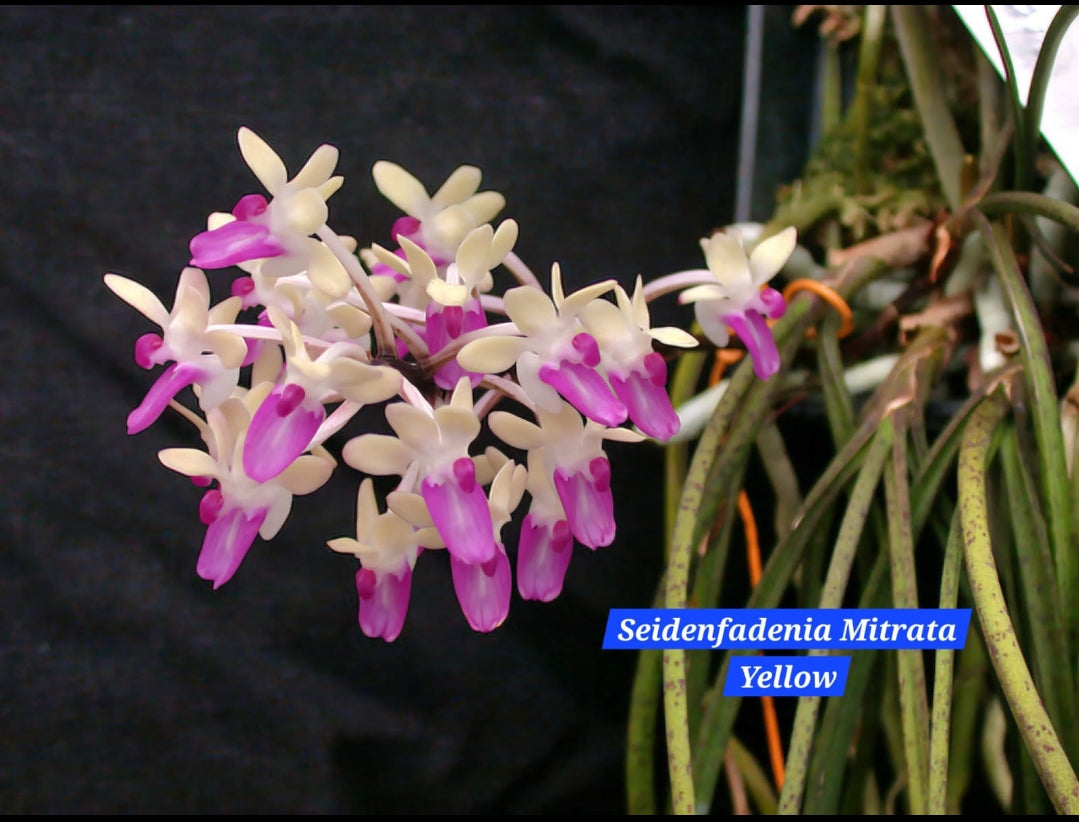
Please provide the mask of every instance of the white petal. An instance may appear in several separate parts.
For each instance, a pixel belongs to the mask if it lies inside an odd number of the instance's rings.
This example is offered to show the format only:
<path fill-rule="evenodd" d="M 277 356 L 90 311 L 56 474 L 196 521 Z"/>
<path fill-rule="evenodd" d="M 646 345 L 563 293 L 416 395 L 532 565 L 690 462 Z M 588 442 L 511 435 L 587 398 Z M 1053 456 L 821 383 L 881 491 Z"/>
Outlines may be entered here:
<path fill-rule="evenodd" d="M 365 478 L 361 483 L 358 489 L 356 515 L 356 533 L 358 538 L 366 539 L 370 533 L 374 523 L 380 513 L 375 495 L 373 481 L 369 478 Z"/>
<path fill-rule="evenodd" d="M 694 309 L 695 317 L 703 332 L 708 339 L 718 347 L 722 348 L 728 344 L 730 339 L 730 332 L 726 322 L 720 318 L 715 301 L 700 301 L 695 304 Z"/>
<path fill-rule="evenodd" d="M 706 284 L 696 286 L 686 289 L 679 294 L 678 301 L 681 304 L 687 304 L 696 302 L 722 299 L 727 296 L 727 292 L 725 288 L 718 284 Z"/>
<path fill-rule="evenodd" d="M 489 270 L 487 259 L 493 239 L 494 229 L 488 224 L 484 224 L 470 231 L 461 242 L 456 255 L 456 263 L 462 278 L 470 286 Z"/>
<path fill-rule="evenodd" d="M 463 449 L 479 435 L 481 426 L 480 422 L 470 404 L 467 409 L 453 406 L 444 406 L 435 410 L 436 418 L 441 438 L 446 443 L 456 443 Z M 430 449 L 430 441 L 426 444 Z"/>
<path fill-rule="evenodd" d="M 427 549 L 438 549 L 445 548 L 445 543 L 437 529 L 433 527 L 418 528 L 416 532 L 416 538 L 417 544 Z"/>
<path fill-rule="evenodd" d="M 353 438 L 342 448 L 342 457 L 348 465 L 362 472 L 374 475 L 402 475 L 412 461 L 412 450 L 395 437 L 375 434 L 368 434 Z"/>
<path fill-rule="evenodd" d="M 512 447 L 528 451 L 539 448 L 546 444 L 548 436 L 541 428 L 511 413 L 503 411 L 494 411 L 489 414 L 487 419 L 493 433 L 501 440 Z"/>
<path fill-rule="evenodd" d="M 401 402 L 388 405 L 385 409 L 386 420 L 404 443 L 414 450 L 422 451 L 427 447 L 437 443 L 439 438 L 438 425 L 433 417 L 409 404 Z"/>
<path fill-rule="evenodd" d="M 387 366 L 373 366 L 353 360 L 337 359 L 331 365 L 331 375 L 335 385 L 343 397 L 365 404 L 372 404 L 382 402 L 395 396 L 399 393 L 402 381 L 401 373 Z"/>
<path fill-rule="evenodd" d="M 791 226 L 759 243 L 749 256 L 749 265 L 755 287 L 762 285 L 774 277 L 784 266 L 792 254 L 797 244 L 797 231 L 795 227 Z"/>
<path fill-rule="evenodd" d="M 405 237 L 400 237 L 401 248 L 405 251 L 408 267 L 408 272 L 412 279 L 420 284 L 424 284 L 437 277 L 437 269 L 433 261 L 424 249 L 411 240 Z"/>
<path fill-rule="evenodd" d="M 433 522 L 423 497 L 418 494 L 401 491 L 394 491 L 387 495 L 387 507 L 395 514 L 416 528 L 427 528 L 433 526 Z"/>
<path fill-rule="evenodd" d="M 560 307 L 564 298 L 564 293 L 560 265 L 556 262 L 552 264 L 551 275 L 551 298 L 555 307 Z"/>
<path fill-rule="evenodd" d="M 160 327 L 164 328 L 169 322 L 170 316 L 168 311 L 157 297 L 151 291 L 141 284 L 122 276 L 110 273 L 104 276 L 104 283 L 116 295 Z"/>
<path fill-rule="evenodd" d="M 236 217 L 230 213 L 224 212 L 212 212 L 207 219 L 207 228 L 211 231 L 224 225 L 235 221 Z"/>
<path fill-rule="evenodd" d="M 462 376 L 458 381 L 454 388 L 450 401 L 450 406 L 456 409 L 471 412 L 473 411 L 472 391 L 470 381 L 467 377 Z"/>
<path fill-rule="evenodd" d="M 229 297 L 216 305 L 209 309 L 207 317 L 208 324 L 230 324 L 234 323 L 237 316 L 242 307 L 242 300 L 238 297 Z"/>
<path fill-rule="evenodd" d="M 197 449 L 181 448 L 170 448 L 159 451 L 158 458 L 165 467 L 190 477 L 202 476 L 211 477 L 219 477 L 221 473 L 221 468 L 218 463 L 205 452 Z"/>
<path fill-rule="evenodd" d="M 452 285 L 436 277 L 427 282 L 426 290 L 427 295 L 434 301 L 444 306 L 462 306 L 468 301 L 470 294 L 470 289 L 463 285 Z"/>
<path fill-rule="evenodd" d="M 607 280 L 584 287 L 563 300 L 560 306 L 560 315 L 564 317 L 572 317 L 581 311 L 584 307 L 612 289 L 617 284 L 615 280 Z"/>
<path fill-rule="evenodd" d="M 549 411 L 557 411 L 563 403 L 561 396 L 554 388 L 539 378 L 539 371 L 544 361 L 535 352 L 526 351 L 518 358 L 516 370 L 519 385 L 525 393 L 539 409 L 545 409 Z"/>
<path fill-rule="evenodd" d="M 441 209 L 450 205 L 462 202 L 473 195 L 478 190 L 482 177 L 481 170 L 473 166 L 463 165 L 455 170 L 431 198 L 432 203 Z"/>
<path fill-rule="evenodd" d="M 351 278 L 341 263 L 325 245 L 317 240 L 310 239 L 308 246 L 310 253 L 308 268 L 308 276 L 315 287 L 334 299 L 340 299 L 347 295 L 352 287 Z"/>
<path fill-rule="evenodd" d="M 381 301 L 388 302 L 392 300 L 397 291 L 397 281 L 392 276 L 376 275 L 370 275 L 370 281 L 376 294 Z"/>
<path fill-rule="evenodd" d="M 309 360 L 300 330 L 278 306 L 268 306 L 267 315 L 271 323 L 282 335 L 282 344 L 284 348 L 286 357 L 290 360 Z"/>
<path fill-rule="evenodd" d="M 470 197 L 461 204 L 469 215 L 474 226 L 491 221 L 505 206 L 505 198 L 500 193 L 492 191 L 484 191 Z"/>
<path fill-rule="evenodd" d="M 455 254 L 457 249 L 467 233 L 479 225 L 482 221 L 476 220 L 464 206 L 459 204 L 449 206 L 424 220 L 425 234 L 428 232 L 438 239 L 441 245 L 446 246 L 441 251 Z"/>
<path fill-rule="evenodd" d="M 505 463 L 493 480 L 488 495 L 495 535 L 497 536 L 502 526 L 509 522 L 525 491 L 527 479 L 527 469 L 522 465 L 517 465 L 511 461 Z"/>
<path fill-rule="evenodd" d="M 227 369 L 239 368 L 247 353 L 247 345 L 244 339 L 230 332 L 224 331 L 209 331 L 204 338 L 207 346 L 220 360 Z"/>
<path fill-rule="evenodd" d="M 317 191 L 323 200 L 328 200 L 335 192 L 341 188 L 344 180 L 343 176 L 338 175 L 331 178 L 317 186 Z M 352 246 L 348 249 L 353 252 L 356 246 L 356 242 L 355 238 L 341 236 L 340 238 L 347 247 Z"/>
<path fill-rule="evenodd" d="M 238 133 L 238 141 L 241 153 L 246 163 L 265 188 L 273 195 L 287 182 L 287 171 L 285 165 L 278 156 L 265 141 L 248 128 L 242 126 Z"/>
<path fill-rule="evenodd" d="M 650 317 L 646 299 L 644 297 L 642 276 L 638 275 L 631 303 L 632 308 L 629 312 L 638 326 L 643 329 L 648 329 L 650 324 Z"/>
<path fill-rule="evenodd" d="M 262 383 L 274 383 L 280 374 L 283 363 L 281 349 L 278 345 L 270 343 L 264 343 L 253 365 L 252 374 L 252 385 L 256 386 Z"/>
<path fill-rule="evenodd" d="M 518 223 L 511 219 L 507 219 L 500 224 L 493 237 L 485 266 L 488 271 L 501 263 L 510 252 L 518 239 L 519 231 Z"/>
<path fill-rule="evenodd" d="M 264 540 L 269 540 L 277 535 L 290 513 L 292 502 L 292 495 L 282 491 L 272 503 L 259 530 L 259 536 Z"/>
<path fill-rule="evenodd" d="M 370 316 L 359 308 L 342 303 L 334 305 L 327 309 L 327 313 L 335 323 L 347 334 L 350 339 L 360 341 L 361 345 L 366 345 L 368 333 L 371 329 L 372 323 Z"/>
<path fill-rule="evenodd" d="M 377 261 L 389 267 L 399 274 L 407 277 L 411 275 L 410 269 L 406 261 L 387 249 L 373 243 L 370 249 Z"/>
<path fill-rule="evenodd" d="M 704 252 L 708 268 L 722 285 L 729 285 L 738 281 L 750 279 L 750 272 L 745 251 L 738 237 L 720 232 L 700 241 Z"/>
<path fill-rule="evenodd" d="M 638 443 L 648 438 L 645 435 L 632 429 L 623 427 L 607 428 L 603 435 L 603 439 L 627 443 Z"/>
<path fill-rule="evenodd" d="M 295 186 L 299 188 L 313 187 L 318 186 L 329 180 L 339 159 L 339 152 L 336 147 L 324 144 L 314 151 L 301 170 L 297 173 L 291 182 Z"/>
<path fill-rule="evenodd" d="M 373 166 L 372 173 L 376 186 L 383 195 L 402 211 L 412 217 L 423 218 L 429 209 L 430 199 L 425 188 L 418 180 L 400 166 L 388 161 L 378 161 Z"/>
<path fill-rule="evenodd" d="M 389 572 L 394 572 L 400 569 L 406 561 L 411 568 L 414 564 L 416 551 L 415 528 L 395 513 L 391 511 L 377 517 L 372 530 L 372 543 L 381 550 L 377 568 L 374 564 L 364 565 L 375 570 L 383 570 Z"/>
<path fill-rule="evenodd" d="M 279 475 L 273 479 L 274 483 L 288 490 L 291 494 L 300 495 L 309 494 L 320 488 L 329 480 L 334 468 L 334 463 L 325 459 L 308 453 L 299 457 Z"/>
<path fill-rule="evenodd" d="M 581 414 L 572 406 L 560 398 L 559 406 L 553 410 L 539 410 L 538 415 L 540 423 L 549 441 L 553 441 L 557 444 L 572 443 L 581 439 L 584 431 L 584 424 Z"/>
<path fill-rule="evenodd" d="M 204 315 L 209 309 L 211 297 L 209 285 L 204 272 L 200 269 L 188 266 L 184 268 L 180 275 L 177 290 L 177 300 L 182 291 L 187 291 L 193 295 L 189 298 L 193 307 L 197 308 Z M 174 313 L 178 307 L 174 303 Z"/>
<path fill-rule="evenodd" d="M 648 332 L 652 338 L 666 345 L 683 348 L 690 348 L 695 347 L 699 344 L 697 339 L 691 334 L 680 328 L 674 327 L 661 327 L 650 329 Z"/>
<path fill-rule="evenodd" d="M 555 305 L 547 295 L 537 287 L 525 285 L 509 289 L 504 296 L 504 306 L 507 314 L 525 334 L 535 334 L 547 328 L 557 320 Z"/>
<path fill-rule="evenodd" d="M 482 455 L 473 456 L 473 461 L 476 473 L 476 481 L 481 485 L 488 486 L 497 473 L 510 458 L 493 446 L 488 446 Z"/>
<path fill-rule="evenodd" d="M 600 344 L 603 349 L 626 344 L 632 340 L 634 330 L 639 333 L 638 329 L 629 327 L 629 318 L 615 305 L 607 301 L 595 300 L 581 311 L 580 320 L 587 330 Z"/>
<path fill-rule="evenodd" d="M 465 345 L 457 354 L 457 362 L 467 371 L 484 374 L 499 374 L 511 368 L 526 349 L 527 343 L 526 339 L 502 336 L 493 336 L 475 340 Z"/>
<path fill-rule="evenodd" d="M 359 557 L 363 550 L 364 546 L 356 540 L 351 538 L 344 537 L 332 539 L 327 541 L 327 545 L 333 550 L 340 553 L 353 555 Z"/>
<path fill-rule="evenodd" d="M 219 406 L 229 398 L 237 386 L 239 377 L 239 368 L 234 368 L 219 370 L 214 368 L 214 362 L 209 378 L 199 381 L 199 405 L 203 410 Z"/>

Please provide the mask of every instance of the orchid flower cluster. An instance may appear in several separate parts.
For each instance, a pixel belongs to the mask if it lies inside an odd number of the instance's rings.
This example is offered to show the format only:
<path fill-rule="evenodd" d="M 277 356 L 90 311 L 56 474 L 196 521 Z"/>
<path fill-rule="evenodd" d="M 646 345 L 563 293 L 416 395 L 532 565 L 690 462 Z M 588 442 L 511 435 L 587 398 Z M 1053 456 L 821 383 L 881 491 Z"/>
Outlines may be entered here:
<path fill-rule="evenodd" d="M 415 564 L 424 550 L 447 549 L 458 601 L 472 629 L 489 632 L 507 618 L 514 578 L 501 533 L 528 498 L 516 550 L 516 588 L 523 599 L 550 601 L 560 594 L 575 542 L 594 550 L 612 544 L 616 529 L 606 442 L 666 441 L 681 424 L 666 391 L 667 364 L 653 343 L 688 349 L 699 340 L 680 328 L 651 328 L 647 300 L 676 290 L 694 306 L 701 329 L 716 345 L 727 345 L 732 328 L 750 351 L 758 377 L 768 378 L 780 365 L 767 320 L 783 314 L 783 297 L 765 285 L 795 249 L 792 228 L 751 248 L 737 229 L 701 240 L 707 267 L 661 277 L 645 288 L 639 276 L 632 294 L 611 278 L 566 295 L 557 263 L 552 266 L 549 295 L 513 250 L 519 229 L 512 219 L 492 224 L 506 202 L 496 191 L 479 191 L 482 173 L 471 165 L 458 168 L 433 195 L 407 171 L 387 161 L 373 166 L 374 184 L 403 214 L 392 226 L 393 247 L 366 246 L 329 229 L 327 201 L 340 186 L 337 149 L 323 144 L 292 179 L 278 155 L 247 127 L 237 135 L 242 157 L 269 195 L 247 194 L 227 213 L 214 213 L 190 244 L 191 264 L 182 270 L 171 311 L 146 287 L 116 274 L 105 275 L 105 285 L 161 329 L 137 340 L 134 359 L 143 368 L 165 367 L 127 422 L 129 435 L 145 430 L 170 406 L 197 425 L 206 449 L 168 448 L 159 453 L 160 462 L 206 489 L 197 510 L 206 531 L 195 570 L 217 588 L 231 579 L 257 537 L 273 539 L 289 515 L 293 495 L 312 493 L 325 484 L 338 463 L 323 444 L 367 406 L 379 406 L 392 433 L 360 433 L 345 443 L 340 458 L 365 476 L 359 484 L 355 535 L 327 540 L 331 549 L 358 558 L 359 623 L 366 635 L 393 641 L 403 629 Z M 228 297 L 214 304 L 205 270 L 239 268 Z M 496 297 L 492 272 L 501 265 L 521 284 Z M 484 425 L 522 461 L 495 447 L 474 447 Z M 399 478 L 381 507 L 372 477 Z M 198 411 L 175 400 L 190 386 Z M 515 410 L 495 410 L 507 398 Z"/>

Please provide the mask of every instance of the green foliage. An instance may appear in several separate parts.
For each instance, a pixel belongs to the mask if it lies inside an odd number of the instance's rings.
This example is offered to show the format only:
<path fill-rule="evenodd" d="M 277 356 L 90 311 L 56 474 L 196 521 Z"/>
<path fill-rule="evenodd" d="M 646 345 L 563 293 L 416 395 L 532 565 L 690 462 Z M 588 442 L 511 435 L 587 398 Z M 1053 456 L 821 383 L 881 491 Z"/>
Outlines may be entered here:
<path fill-rule="evenodd" d="M 667 474 L 671 532 L 667 571 L 656 602 L 669 607 L 970 607 L 976 613 L 963 651 L 858 652 L 842 698 L 803 697 L 779 714 L 786 773 L 782 786 L 768 784 L 768 751 L 754 701 L 721 696 L 731 652 L 642 654 L 630 721 L 630 812 L 728 812 L 739 807 L 767 813 L 1079 812 L 1079 695 L 1076 688 L 1079 634 L 1076 504 L 1079 482 L 1072 457 L 1079 441 L 1074 402 L 1079 386 L 1062 384 L 1058 375 L 1075 372 L 1074 339 L 1046 339 L 1047 315 L 1069 305 L 1066 282 L 1036 303 L 1029 284 L 1032 256 L 1059 253 L 1061 241 L 1041 237 L 1035 218 L 1079 231 L 1079 210 L 1061 199 L 1032 191 L 1052 163 L 1035 139 L 1050 60 L 1040 63 L 1027 112 L 1014 110 L 1010 144 L 982 145 L 987 122 L 1016 98 L 1004 82 L 987 83 L 968 38 L 958 36 L 949 7 L 862 7 L 861 35 L 832 54 L 857 46 L 855 94 L 815 150 L 800 179 L 783 189 L 766 233 L 794 224 L 814 261 L 813 275 L 848 301 L 863 295 L 853 335 L 842 339 L 835 310 L 809 292 L 795 296 L 774 331 L 784 363 L 779 374 L 763 383 L 741 362 L 690 456 L 673 444 Z M 760 582 L 747 587 L 739 558 L 746 549 L 735 501 L 746 491 L 759 521 L 775 518 L 760 546 L 765 562 Z M 788 452 L 807 431 L 788 421 L 795 406 L 818 409 L 820 433 L 834 445 L 822 466 L 793 465 Z M 684 395 L 706 369 L 698 355 L 681 363 L 674 377 Z M 1049 33 L 1052 54 L 1077 8 L 1065 6 Z M 652 756 L 659 722 L 665 725 L 667 767 Z M 884 279 L 898 285 L 900 298 L 872 296 Z M 833 98 L 842 99 L 842 72 L 831 72 Z M 666 773 L 667 799 L 650 789 Z"/>

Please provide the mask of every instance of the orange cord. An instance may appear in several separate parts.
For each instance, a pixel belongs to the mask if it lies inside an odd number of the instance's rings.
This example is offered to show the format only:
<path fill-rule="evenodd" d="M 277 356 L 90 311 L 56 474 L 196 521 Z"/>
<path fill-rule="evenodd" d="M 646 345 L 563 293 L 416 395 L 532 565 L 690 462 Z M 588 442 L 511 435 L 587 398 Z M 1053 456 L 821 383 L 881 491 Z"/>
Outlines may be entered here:
<path fill-rule="evenodd" d="M 713 386 L 719 383 L 728 366 L 740 361 L 744 357 L 745 352 L 739 349 L 718 349 L 715 353 L 713 366 L 709 378 L 709 386 Z"/>
<path fill-rule="evenodd" d="M 808 291 L 821 298 L 839 313 L 843 321 L 838 336 L 841 340 L 852 333 L 854 328 L 852 311 L 846 301 L 833 289 L 815 280 L 807 278 L 800 278 L 792 281 L 787 285 L 783 292 L 784 299 L 789 302 L 791 297 L 799 292 Z M 807 336 L 811 338 L 815 336 L 815 329 L 808 329 Z"/>
<path fill-rule="evenodd" d="M 773 775 L 777 790 L 781 790 L 785 779 L 785 763 L 780 736 L 778 721 L 772 696 L 761 696 L 762 713 L 765 726 L 768 748 Z M 747 548 L 747 556 L 751 586 L 756 587 L 762 577 L 762 566 L 758 534 L 754 514 L 747 494 L 743 489 L 738 496 L 738 510 L 742 519 Z"/>

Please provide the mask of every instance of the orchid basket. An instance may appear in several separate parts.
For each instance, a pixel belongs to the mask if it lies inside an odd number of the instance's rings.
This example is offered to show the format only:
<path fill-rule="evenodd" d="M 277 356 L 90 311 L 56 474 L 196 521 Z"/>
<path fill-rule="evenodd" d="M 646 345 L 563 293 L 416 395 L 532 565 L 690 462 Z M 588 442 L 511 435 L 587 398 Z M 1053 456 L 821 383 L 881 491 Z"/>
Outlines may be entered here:
<path fill-rule="evenodd" d="M 722 695 L 734 651 L 646 650 L 640 654 L 627 727 L 627 801 L 630 812 L 960 812 L 982 784 L 1002 811 L 1079 811 L 1077 695 L 1079 612 L 1067 593 L 1076 588 L 1076 446 L 1074 284 L 1067 243 L 1079 220 L 1073 181 L 1040 141 L 1040 120 L 1054 55 L 1078 7 L 1063 6 L 1048 30 L 1030 88 L 1020 90 L 994 13 L 986 6 L 1008 69 L 1003 83 L 946 6 L 800 7 L 797 24 L 825 15 L 821 139 L 799 180 L 782 189 L 771 221 L 731 225 L 701 239 L 698 266 L 627 283 L 607 279 L 567 293 L 557 262 L 539 275 L 513 252 L 518 232 L 501 194 L 481 189 L 481 170 L 463 165 L 434 191 L 390 160 L 374 164 L 373 183 L 403 214 L 379 242 L 340 234 L 329 226 L 338 151 L 325 144 L 293 175 L 264 138 L 246 126 L 238 131 L 239 152 L 265 192 L 247 194 L 196 229 L 171 307 L 135 280 L 109 273 L 105 285 L 159 328 L 134 345 L 137 364 L 161 371 L 126 424 L 135 435 L 169 411 L 190 420 L 205 447 L 164 449 L 159 461 L 203 489 L 196 510 L 207 531 L 194 570 L 216 588 L 232 579 L 257 539 L 271 540 L 289 516 L 293 495 L 316 493 L 340 467 L 357 473 L 356 532 L 321 536 L 327 547 L 351 559 L 362 633 L 392 643 L 406 626 L 413 570 L 427 552 L 446 550 L 461 614 L 477 632 L 498 629 L 514 597 L 549 602 L 560 595 L 574 551 L 611 547 L 617 535 L 607 442 L 666 448 L 667 567 L 652 604 L 658 608 L 972 608 L 975 614 L 963 649 L 860 651 L 852 657 L 843 697 L 752 700 Z M 827 433 L 829 458 L 819 467 L 791 457 L 792 428 L 811 425 Z M 648 305 L 662 298 L 693 306 L 692 328 L 652 327 Z M 339 433 L 348 440 L 336 455 L 327 445 Z"/>

